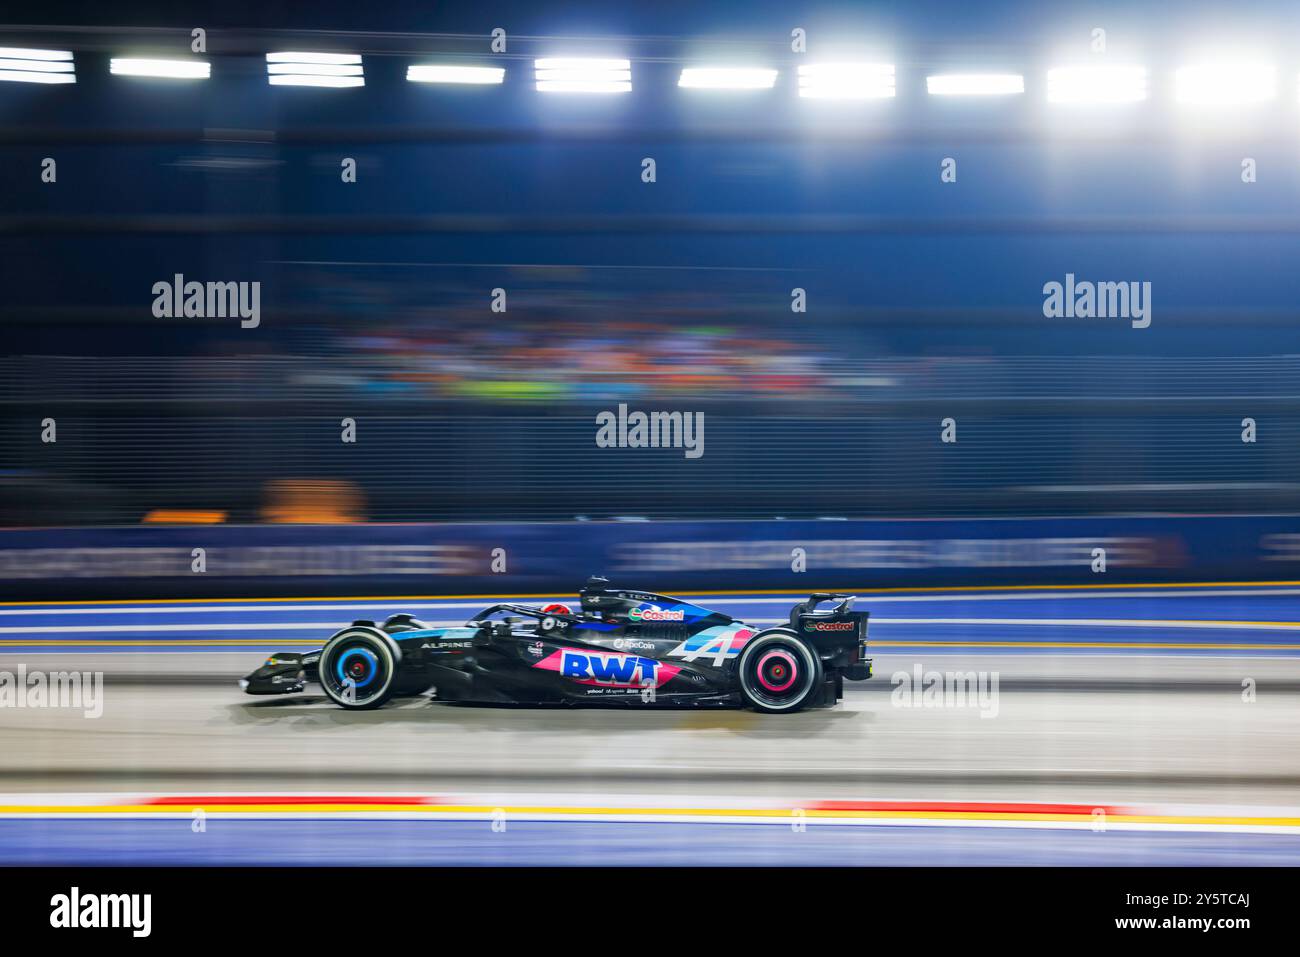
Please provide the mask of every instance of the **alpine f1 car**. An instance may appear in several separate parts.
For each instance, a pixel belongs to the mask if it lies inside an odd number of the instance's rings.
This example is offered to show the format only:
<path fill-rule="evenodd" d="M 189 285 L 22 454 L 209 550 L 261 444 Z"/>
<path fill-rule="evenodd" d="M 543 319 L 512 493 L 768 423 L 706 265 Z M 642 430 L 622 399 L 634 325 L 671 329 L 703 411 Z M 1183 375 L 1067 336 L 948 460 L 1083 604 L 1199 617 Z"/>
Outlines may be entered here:
<path fill-rule="evenodd" d="M 744 705 L 765 712 L 785 712 L 836 703 L 842 696 L 844 679 L 869 679 L 873 662 L 866 656 L 869 612 L 851 610 L 854 596 L 817 592 L 791 609 L 787 623 L 762 629 L 692 603 L 648 592 L 611 588 L 605 578 L 591 578 L 581 591 L 579 609 L 556 603 L 540 607 L 511 603 L 490 605 L 462 627 L 430 627 L 407 614 L 394 615 L 381 624 L 358 620 L 334 634 L 318 651 L 275 654 L 239 684 L 250 695 L 299 693 L 315 682 L 333 702 L 347 709 L 373 709 L 396 696 L 433 692 L 437 700 L 503 704 Z"/>

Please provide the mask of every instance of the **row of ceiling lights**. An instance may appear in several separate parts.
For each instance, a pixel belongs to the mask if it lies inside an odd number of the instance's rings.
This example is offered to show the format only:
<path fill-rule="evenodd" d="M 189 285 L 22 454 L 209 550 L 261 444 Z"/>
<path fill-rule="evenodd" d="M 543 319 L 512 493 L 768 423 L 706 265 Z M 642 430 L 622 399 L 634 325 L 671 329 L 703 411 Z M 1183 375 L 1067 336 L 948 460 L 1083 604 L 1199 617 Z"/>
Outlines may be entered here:
<path fill-rule="evenodd" d="M 1224 106 L 1267 102 L 1277 98 L 1277 68 L 1257 60 L 1196 63 L 1175 71 L 1175 91 L 1178 102 Z M 1046 94 L 1049 102 L 1110 104 L 1140 102 L 1148 96 L 1148 70 L 1138 65 L 1093 64 L 1060 67 L 1046 71 Z M 819 63 L 797 66 L 798 94 L 806 98 L 855 100 L 889 98 L 895 96 L 895 65 L 884 63 Z M 555 57 L 534 60 L 536 90 L 549 93 L 616 94 L 632 91 L 631 61 L 615 58 Z M 302 52 L 266 53 L 268 82 L 272 85 L 356 88 L 365 84 L 361 54 Z M 0 47 L 0 80 L 54 84 L 75 83 L 75 59 L 71 51 Z M 780 72 L 770 67 L 694 66 L 682 69 L 677 85 L 684 89 L 741 91 L 771 89 Z M 1016 73 L 949 73 L 926 76 L 927 93 L 938 96 L 1009 96 L 1025 93 L 1024 75 Z M 208 79 L 212 67 L 206 60 L 115 57 L 110 59 L 110 72 L 115 75 L 186 80 Z M 447 63 L 410 64 L 406 76 L 409 81 L 440 84 L 485 85 L 504 83 L 505 68 Z"/>

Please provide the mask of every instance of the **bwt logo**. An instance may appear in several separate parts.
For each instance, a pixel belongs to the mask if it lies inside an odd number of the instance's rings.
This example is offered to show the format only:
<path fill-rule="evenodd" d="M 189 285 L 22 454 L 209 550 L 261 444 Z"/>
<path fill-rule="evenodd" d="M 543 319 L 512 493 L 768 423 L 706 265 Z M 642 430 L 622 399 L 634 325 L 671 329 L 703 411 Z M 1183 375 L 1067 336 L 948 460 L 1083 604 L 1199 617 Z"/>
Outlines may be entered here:
<path fill-rule="evenodd" d="M 211 282 L 185 281 L 183 275 L 177 273 L 171 282 L 160 281 L 153 284 L 152 291 L 155 297 L 152 308 L 154 318 L 218 318 L 239 317 L 241 328 L 256 328 L 260 323 L 260 282 Z"/>
<path fill-rule="evenodd" d="M 1151 323 L 1151 282 L 1106 282 L 1076 281 L 1074 273 L 1067 273 L 1064 284 L 1054 281 L 1047 282 L 1042 289 L 1044 297 L 1043 315 L 1048 318 L 1109 318 L 1130 319 L 1133 328 L 1146 329 Z"/>
<path fill-rule="evenodd" d="M 633 655 L 613 654 L 609 655 L 578 653 L 565 650 L 561 663 L 561 675 L 585 683 L 616 687 L 642 687 L 656 684 L 657 673 L 660 663 L 656 660 Z"/>
<path fill-rule="evenodd" d="M 702 412 L 629 412 L 626 403 L 620 403 L 616 412 L 605 410 L 596 415 L 596 445 L 601 448 L 683 448 L 687 459 L 696 459 L 704 454 L 704 416 Z"/>

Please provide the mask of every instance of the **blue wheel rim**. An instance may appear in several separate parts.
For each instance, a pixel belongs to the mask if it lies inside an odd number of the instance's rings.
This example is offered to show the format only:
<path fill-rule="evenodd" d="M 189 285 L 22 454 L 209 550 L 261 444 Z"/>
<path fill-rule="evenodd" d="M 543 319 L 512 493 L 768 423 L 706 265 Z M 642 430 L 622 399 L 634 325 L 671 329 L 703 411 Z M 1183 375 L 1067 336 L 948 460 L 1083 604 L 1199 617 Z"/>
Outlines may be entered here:
<path fill-rule="evenodd" d="M 364 688 L 374 681 L 380 667 L 378 656 L 368 648 L 360 647 L 353 647 L 344 652 L 339 658 L 336 667 L 336 672 L 341 683 L 345 686 L 351 679 L 355 688 L 360 689 Z M 365 679 L 359 681 L 351 678 L 346 672 L 347 663 L 359 656 L 367 661 L 367 673 Z"/>

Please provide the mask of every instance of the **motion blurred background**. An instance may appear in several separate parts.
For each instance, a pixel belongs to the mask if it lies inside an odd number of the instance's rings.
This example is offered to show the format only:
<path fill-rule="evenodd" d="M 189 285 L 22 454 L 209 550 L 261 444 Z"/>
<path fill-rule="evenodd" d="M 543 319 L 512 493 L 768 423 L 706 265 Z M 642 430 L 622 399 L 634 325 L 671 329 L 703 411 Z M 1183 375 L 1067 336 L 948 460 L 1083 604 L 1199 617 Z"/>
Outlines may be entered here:
<path fill-rule="evenodd" d="M 0 46 L 73 51 L 75 84 L 0 83 L 0 651 L 8 668 L 107 676 L 102 717 L 33 706 L 0 714 L 0 863 L 1289 863 L 1300 861 L 1300 481 L 1300 150 L 1300 6 L 1272 3 L 840 3 L 321 3 L 43 4 L 0 14 Z M 476 709 L 416 696 L 373 712 L 342 711 L 317 694 L 249 699 L 233 683 L 272 652 L 315 648 L 343 623 L 411 612 L 434 626 L 461 624 L 491 597 L 566 600 L 590 573 L 713 606 L 759 628 L 779 623 L 810 589 L 852 590 L 870 613 L 875 679 L 851 683 L 837 707 L 797 713 Z M 1227 110 L 1177 102 L 1173 76 L 1186 61 L 1244 51 L 1248 64 L 1276 64 L 1276 98 Z M 704 414 L 703 451 L 598 447 L 597 416 L 619 407 Z M 1079 281 L 1150 283 L 1149 322 L 1044 317 L 1045 283 Z M 1047 70 L 1074 63 L 1145 65 L 1146 99 L 1085 108 L 1047 101 Z M 154 317 L 155 283 L 260 282 L 260 321 Z M 896 96 L 863 101 L 801 99 L 796 68 L 822 58 L 895 64 Z M 534 60 L 555 55 L 627 58 L 630 93 L 569 96 L 535 90 Z M 274 50 L 360 54 L 364 87 L 270 86 L 265 55 Z M 897 677 L 954 671 L 993 680 L 995 712 L 899 705 Z M 682 67 L 734 63 L 779 71 L 771 90 L 711 91 L 678 88 Z M 927 75 L 973 71 L 1023 74 L 1023 95 L 929 96 Z M 203 836 L 165 816 L 225 796 L 253 808 L 266 794 L 285 820 L 241 820 L 238 807 Z M 112 75 L 111 58 L 205 59 L 211 78 L 186 81 Z M 422 62 L 503 67 L 499 86 L 408 83 L 406 67 Z M 348 801 L 396 790 L 410 799 L 395 819 L 354 821 Z M 429 816 L 436 807 L 477 806 L 511 812 L 509 830 Z M 848 817 L 793 840 L 788 814 L 812 807 Z M 695 819 L 626 820 L 626 808 L 686 808 Z M 275 804 L 282 791 L 308 794 L 334 811 Z M 193 28 L 207 29 L 207 54 L 189 53 Z M 570 804 L 609 818 L 573 821 Z"/>
<path fill-rule="evenodd" d="M 76 49 L 76 84 L 0 88 L 0 252 L 4 337 L 0 374 L 0 521 L 9 526 L 101 526 L 157 521 L 302 522 L 1087 515 L 1161 511 L 1293 511 L 1300 502 L 1295 304 L 1300 287 L 1300 166 L 1296 165 L 1295 10 L 1274 4 L 1216 19 L 1209 5 L 1102 5 L 1083 16 L 1010 0 L 976 6 L 924 3 L 791 9 L 779 3 L 636 9 L 506 3 L 466 9 L 315 4 L 308 22 L 283 3 L 237 12 L 138 4 L 106 26 L 95 4 L 59 4 L 0 30 L 6 45 Z M 1189 52 L 1228 36 L 1258 39 L 1283 64 L 1276 103 L 1207 117 L 1172 103 L 1169 77 Z M 1044 101 L 1046 68 L 1089 56 L 1090 29 L 1107 28 L 1109 61 L 1147 64 L 1151 89 L 1145 103 L 1088 112 Z M 812 53 L 840 48 L 896 63 L 897 97 L 861 103 L 799 99 L 788 33 L 806 28 Z M 595 415 L 617 406 L 705 412 L 705 456 L 596 447 Z M 1151 282 L 1152 324 L 1142 331 L 1122 320 L 1044 319 L 1042 286 L 1069 273 L 1086 280 Z M 262 282 L 261 322 L 152 317 L 152 285 L 179 273 L 189 280 Z M 630 58 L 633 92 L 617 96 L 562 96 L 534 90 L 532 60 L 556 53 Z M 365 87 L 329 90 L 267 86 L 264 53 L 281 48 L 363 53 Z M 111 55 L 188 55 L 191 25 L 209 29 L 210 80 L 167 81 L 109 75 Z M 739 61 L 780 70 L 773 90 L 722 92 L 678 89 L 681 67 Z M 924 76 L 953 69 L 1023 72 L 1024 95 L 983 98 L 926 96 Z M 414 61 L 504 65 L 501 86 L 461 87 L 406 82 Z M 40 182 L 42 157 L 58 159 L 58 184 Z M 507 30 L 507 53 L 489 55 L 488 33 Z M 958 421 L 957 445 L 939 443 L 943 418 Z M 359 423 L 355 445 L 338 441 L 343 417 Z M 957 159 L 957 183 L 939 181 L 942 158 Z M 1260 423 L 1255 445 L 1239 440 L 1246 416 Z M 342 158 L 357 159 L 357 183 L 340 181 Z M 1242 157 L 1257 161 L 1258 183 L 1241 182 Z M 58 443 L 40 441 L 44 417 L 58 421 Z M 641 182 L 642 158 L 656 159 L 657 183 Z M 807 313 L 791 312 L 793 288 L 807 290 Z M 496 287 L 508 291 L 508 312 L 490 311 Z"/>

